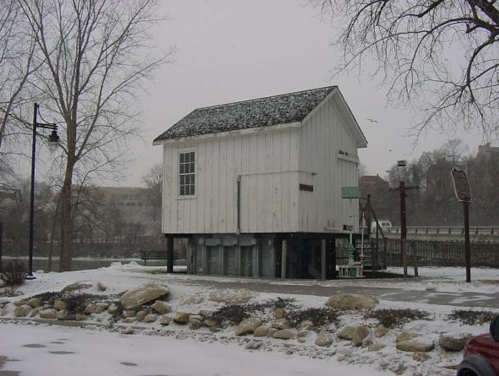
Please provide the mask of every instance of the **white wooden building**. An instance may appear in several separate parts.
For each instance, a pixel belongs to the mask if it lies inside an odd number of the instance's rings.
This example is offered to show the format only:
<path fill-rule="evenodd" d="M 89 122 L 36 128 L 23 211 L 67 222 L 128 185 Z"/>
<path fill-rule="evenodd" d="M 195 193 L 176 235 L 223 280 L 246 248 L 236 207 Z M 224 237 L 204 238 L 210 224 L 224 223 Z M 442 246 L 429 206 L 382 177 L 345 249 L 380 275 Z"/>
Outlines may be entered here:
<path fill-rule="evenodd" d="M 329 253 L 334 252 L 334 239 L 347 233 L 345 226 L 352 225 L 358 230 L 358 200 L 342 198 L 342 187 L 358 187 L 358 148 L 367 147 L 367 141 L 338 88 L 331 86 L 311 90 L 197 109 L 186 116 L 154 140 L 154 145 L 163 145 L 163 163 L 164 167 L 162 225 L 163 232 L 168 238 L 183 237 L 190 239 L 188 270 L 193 273 L 279 277 L 334 277 Z"/>

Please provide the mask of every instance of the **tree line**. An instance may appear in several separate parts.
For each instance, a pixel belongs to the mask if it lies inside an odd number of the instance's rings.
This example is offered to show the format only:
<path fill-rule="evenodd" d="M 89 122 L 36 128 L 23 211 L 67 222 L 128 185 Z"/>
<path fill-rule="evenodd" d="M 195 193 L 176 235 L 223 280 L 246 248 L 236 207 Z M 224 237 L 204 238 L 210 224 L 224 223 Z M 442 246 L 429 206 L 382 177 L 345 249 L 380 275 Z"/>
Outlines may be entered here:
<path fill-rule="evenodd" d="M 76 196 L 74 202 L 73 240 L 72 245 L 77 257 L 110 258 L 122 259 L 139 256 L 140 250 L 152 250 L 161 251 L 165 249 L 165 243 L 161 231 L 161 189 L 162 171 L 159 164 L 153 166 L 143 178 L 144 187 L 140 188 L 124 188 L 85 186 L 75 188 Z M 9 191 L 0 192 L 0 221 L 3 225 L 3 255 L 14 256 L 28 256 L 29 194 L 29 182 L 19 178 L 15 187 Z M 57 250 L 61 242 L 61 234 L 57 230 L 61 225 L 61 217 L 58 212 L 59 208 L 60 193 L 46 182 L 38 181 L 36 185 L 35 198 L 35 215 L 36 221 L 34 236 L 35 256 L 48 258 L 48 270 L 55 269 L 51 259 L 59 256 Z M 133 203 L 138 202 L 138 206 L 126 207 L 126 196 L 132 196 L 128 192 L 134 192 Z M 109 194 L 116 190 L 116 194 Z"/>
<path fill-rule="evenodd" d="M 470 224 L 476 226 L 494 226 L 499 224 L 499 192 L 496 188 L 499 184 L 499 148 L 494 148 L 487 145 L 481 147 L 479 152 L 475 156 L 465 155 L 466 148 L 461 140 L 455 138 L 434 151 L 424 153 L 418 158 L 408 162 L 406 168 L 401 168 L 395 165 L 389 170 L 385 185 L 381 183 L 372 196 L 372 204 L 378 218 L 389 219 L 395 225 L 400 225 L 400 194 L 397 189 L 400 181 L 404 181 L 407 187 L 413 188 L 406 191 L 407 226 L 463 226 L 463 212 L 462 205 L 456 198 L 450 171 L 455 168 L 466 170 L 472 195 L 472 201 L 470 207 Z"/>
<path fill-rule="evenodd" d="M 156 69 L 168 60 L 170 52 L 158 53 L 150 30 L 159 20 L 156 0 L 80 0 L 70 1 L 48 0 L 3 0 L 0 9 L 0 186 L 3 191 L 24 193 L 24 188 L 15 187 L 15 166 L 19 157 L 26 157 L 30 148 L 30 136 L 33 131 L 33 117 L 38 116 L 40 122 L 57 124 L 60 138 L 58 152 L 52 159 L 50 186 L 56 187 L 58 200 L 55 205 L 58 221 L 52 232 L 57 231 L 60 271 L 70 270 L 75 236 L 82 213 L 79 209 L 83 192 L 80 188 L 91 184 L 96 178 L 118 176 L 128 161 L 127 144 L 133 136 L 138 134 L 140 126 L 137 99 Z M 34 102 L 40 103 L 41 112 L 33 114 Z"/>

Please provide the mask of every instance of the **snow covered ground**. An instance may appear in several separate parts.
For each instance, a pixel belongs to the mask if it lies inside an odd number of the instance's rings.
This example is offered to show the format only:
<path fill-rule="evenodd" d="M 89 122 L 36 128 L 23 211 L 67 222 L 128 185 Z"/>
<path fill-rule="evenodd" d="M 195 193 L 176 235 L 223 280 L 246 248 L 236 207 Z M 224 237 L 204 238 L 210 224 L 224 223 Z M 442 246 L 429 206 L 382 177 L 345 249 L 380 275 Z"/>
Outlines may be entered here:
<path fill-rule="evenodd" d="M 259 338 L 261 345 L 258 350 L 249 349 L 251 343 L 256 340 L 249 336 L 235 337 L 233 328 L 229 327 L 214 333 L 203 327 L 193 331 L 184 326 L 173 324 L 162 328 L 158 323 L 128 325 L 135 328 L 133 333 L 124 325 L 108 325 L 105 316 L 96 316 L 86 324 L 84 328 L 34 324 L 28 319 L 16 321 L 11 311 L 0 317 L 0 371 L 15 371 L 24 376 L 47 375 L 160 375 L 178 376 L 203 375 L 340 375 L 347 376 L 394 375 L 454 375 L 453 367 L 461 361 L 461 354 L 447 352 L 437 346 L 425 361 L 414 360 L 412 354 L 395 349 L 395 338 L 403 329 L 420 333 L 424 339 L 437 343 L 440 335 L 471 334 L 475 335 L 487 331 L 487 325 L 463 325 L 460 321 L 449 320 L 448 316 L 456 307 L 433 304 L 398 302 L 382 299 L 376 308 L 416 308 L 430 313 L 430 320 L 416 320 L 396 329 L 376 341 L 387 346 L 380 351 L 370 352 L 364 347 L 354 347 L 350 341 L 336 340 L 328 347 L 319 347 L 314 344 L 316 334 L 311 332 L 302 344 L 295 340 L 285 341 L 273 338 Z M 194 280 L 218 279 L 208 277 L 164 274 L 162 268 L 117 263 L 108 268 L 64 273 L 38 273 L 37 279 L 28 281 L 18 289 L 22 296 L 11 298 L 0 298 L 0 302 L 21 299 L 46 291 L 57 291 L 74 282 L 89 282 L 93 287 L 99 282 L 107 287 L 104 293 L 95 288 L 88 292 L 95 294 L 117 294 L 151 280 L 164 283 L 170 287 L 169 303 L 173 308 L 198 312 L 203 309 L 214 310 L 221 305 L 204 299 L 198 304 L 182 305 L 185 297 L 206 297 L 212 289 L 202 284 L 185 283 Z M 419 268 L 421 280 L 401 281 L 378 280 L 374 281 L 267 281 L 276 284 L 305 284 L 323 286 L 338 284 L 362 286 L 373 285 L 398 289 L 435 289 L 442 293 L 448 291 L 454 293 L 480 291 L 496 292 L 499 288 L 499 272 L 494 269 L 472 269 L 474 283 L 465 284 L 461 268 Z M 323 307 L 326 300 L 324 296 L 256 293 L 250 302 L 261 302 L 280 297 L 294 298 L 300 307 Z M 340 317 L 338 328 L 332 327 L 327 328 L 331 333 L 347 325 L 364 325 L 375 327 L 377 323 L 361 314 L 347 313 Z M 3 364 L 2 356 L 10 360 Z"/>

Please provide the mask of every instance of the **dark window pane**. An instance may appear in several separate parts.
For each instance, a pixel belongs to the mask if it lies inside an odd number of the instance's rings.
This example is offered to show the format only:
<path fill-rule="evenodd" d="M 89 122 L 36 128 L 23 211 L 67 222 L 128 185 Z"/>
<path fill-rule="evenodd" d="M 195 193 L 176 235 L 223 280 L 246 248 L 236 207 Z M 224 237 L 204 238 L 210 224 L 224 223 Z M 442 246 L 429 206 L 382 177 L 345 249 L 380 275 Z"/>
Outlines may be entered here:
<path fill-rule="evenodd" d="M 193 152 L 189 153 L 191 154 L 190 159 L 191 162 L 195 162 L 195 153 Z"/>
<path fill-rule="evenodd" d="M 185 194 L 184 195 L 185 190 L 184 186 L 180 186 L 180 196 L 184 196 Z"/>
<path fill-rule="evenodd" d="M 180 153 L 180 163 L 184 163 L 185 161 L 185 153 Z"/>
<path fill-rule="evenodd" d="M 185 172 L 185 166 L 184 164 L 180 164 L 180 174 L 186 173 Z"/>

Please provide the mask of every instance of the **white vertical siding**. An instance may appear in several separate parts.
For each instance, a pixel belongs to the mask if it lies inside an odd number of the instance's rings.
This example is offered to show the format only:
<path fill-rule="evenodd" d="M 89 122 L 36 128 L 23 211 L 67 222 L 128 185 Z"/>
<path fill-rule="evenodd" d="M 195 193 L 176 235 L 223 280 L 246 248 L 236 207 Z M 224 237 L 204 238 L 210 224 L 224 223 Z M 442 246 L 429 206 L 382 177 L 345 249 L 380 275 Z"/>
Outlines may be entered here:
<path fill-rule="evenodd" d="M 346 120 L 342 117 L 333 97 L 318 109 L 310 118 L 303 123 L 300 133 L 299 159 L 300 171 L 300 183 L 314 186 L 314 192 L 299 191 L 299 227 L 301 232 L 327 232 L 333 230 L 342 230 L 344 224 L 352 224 L 358 229 L 358 200 L 341 199 L 341 188 L 345 186 L 358 186 L 358 167 L 356 163 L 338 159 L 338 154 L 340 150 L 355 158 L 357 154 L 357 148 L 353 137 L 346 128 Z"/>
<path fill-rule="evenodd" d="M 163 203 L 163 232 L 180 234 L 197 233 L 235 233 L 237 229 L 237 177 L 241 175 L 241 233 L 294 232 L 298 230 L 298 155 L 298 129 L 284 129 L 286 130 L 258 132 L 238 136 L 216 137 L 196 142 L 166 143 L 163 147 L 164 152 Z M 196 152 L 196 197 L 178 197 L 178 153 L 185 150 L 192 150 Z"/>

